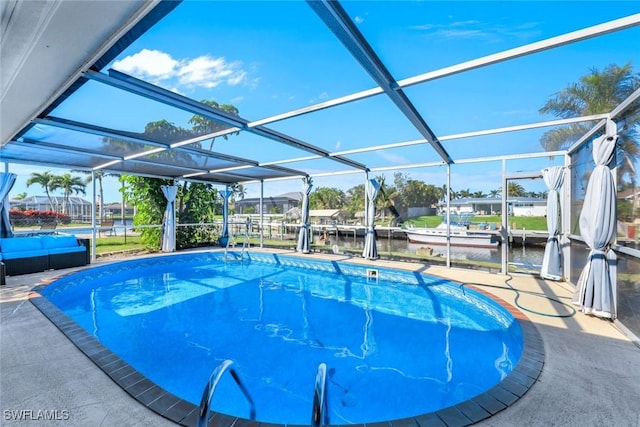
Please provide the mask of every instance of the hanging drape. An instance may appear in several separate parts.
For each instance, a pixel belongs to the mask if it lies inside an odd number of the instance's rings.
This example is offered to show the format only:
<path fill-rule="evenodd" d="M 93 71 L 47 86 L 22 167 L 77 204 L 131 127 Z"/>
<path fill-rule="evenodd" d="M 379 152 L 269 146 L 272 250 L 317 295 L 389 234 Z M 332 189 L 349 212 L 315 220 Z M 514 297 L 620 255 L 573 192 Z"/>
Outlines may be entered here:
<path fill-rule="evenodd" d="M 229 203 L 230 196 L 233 194 L 233 191 L 226 189 L 226 190 L 219 192 L 223 199 L 223 219 L 222 230 L 221 235 L 219 239 L 219 244 L 222 246 L 226 246 L 229 239 L 230 238 L 229 233 L 228 219 Z"/>
<path fill-rule="evenodd" d="M 296 251 L 302 253 L 310 253 L 309 228 L 309 196 L 312 186 L 312 178 L 308 176 L 303 179 L 303 192 L 301 216 L 301 226 L 299 232 L 298 241 Z"/>
<path fill-rule="evenodd" d="M 563 183 L 564 175 L 564 168 L 559 166 L 543 169 L 542 171 L 543 179 L 549 191 L 547 198 L 547 223 L 548 237 L 543 258 L 541 270 L 540 274 L 542 278 L 553 280 L 562 280 L 562 259 L 559 241 L 559 214 L 560 210 L 559 197 L 559 191 Z"/>
<path fill-rule="evenodd" d="M 369 179 L 366 184 L 366 190 L 368 201 L 366 212 L 367 228 L 366 232 L 364 248 L 362 256 L 367 259 L 377 259 L 378 257 L 374 227 L 375 215 L 375 200 L 380 190 L 380 184 L 374 179 Z"/>
<path fill-rule="evenodd" d="M 0 238 L 13 237 L 13 234 L 10 222 L 9 210 L 10 210 L 9 194 L 16 180 L 16 175 L 11 173 L 0 173 Z"/>
<path fill-rule="evenodd" d="M 581 311 L 601 317 L 616 319 L 616 267 L 617 259 L 615 253 L 610 246 L 615 237 L 616 229 L 616 191 L 614 178 L 608 165 L 613 163 L 617 138 L 614 131 L 595 139 L 593 143 L 593 157 L 596 165 L 590 176 L 579 221 L 581 235 L 590 249 L 586 264 L 578 280 L 573 298 L 573 303 L 581 307 Z"/>
<path fill-rule="evenodd" d="M 165 252 L 174 252 L 176 249 L 176 235 L 175 212 L 175 202 L 177 194 L 177 186 L 161 186 L 162 192 L 167 200 L 167 204 L 164 215 L 163 226 L 162 251 Z"/>

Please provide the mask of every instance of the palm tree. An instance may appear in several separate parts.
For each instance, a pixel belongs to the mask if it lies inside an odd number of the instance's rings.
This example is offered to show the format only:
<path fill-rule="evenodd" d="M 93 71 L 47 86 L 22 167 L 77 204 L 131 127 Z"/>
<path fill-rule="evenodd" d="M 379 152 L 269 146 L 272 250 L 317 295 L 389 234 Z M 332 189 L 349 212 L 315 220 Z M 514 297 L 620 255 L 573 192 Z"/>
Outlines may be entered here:
<path fill-rule="evenodd" d="M 380 185 L 380 190 L 379 195 L 376 200 L 376 210 L 382 213 L 382 222 L 385 219 L 384 214 L 387 209 L 392 212 L 395 219 L 399 218 L 399 214 L 395 208 L 395 198 L 398 197 L 399 193 L 396 188 L 387 186 L 385 180 L 385 175 L 380 175 L 375 178 Z M 399 221 L 402 221 L 401 217 Z"/>
<path fill-rule="evenodd" d="M 490 197 L 495 198 L 499 197 L 502 193 L 502 188 L 498 188 L 490 191 Z"/>
<path fill-rule="evenodd" d="M 55 182 L 58 177 L 49 171 L 44 171 L 46 172 L 40 173 L 33 172 L 30 177 L 26 183 L 27 187 L 35 183 L 40 185 L 44 190 L 47 197 L 49 201 L 51 210 L 54 211 L 55 209 L 51 197 L 50 192 L 56 189 L 54 187 Z"/>
<path fill-rule="evenodd" d="M 469 188 L 461 190 L 457 193 L 460 198 L 467 198 L 471 197 L 472 193 L 471 192 Z"/>
<path fill-rule="evenodd" d="M 523 197 L 527 194 L 523 186 L 515 182 L 509 182 L 507 186 L 507 195 L 510 197 Z"/>
<path fill-rule="evenodd" d="M 246 197 L 247 191 L 245 187 L 241 184 L 237 183 L 233 183 L 230 188 L 232 192 L 232 193 L 231 197 L 233 201 L 238 200 L 242 200 Z"/>
<path fill-rule="evenodd" d="M 346 199 L 345 193 L 341 190 L 336 188 L 323 187 L 319 187 L 309 195 L 309 204 L 312 209 L 340 209 L 345 205 Z"/>
<path fill-rule="evenodd" d="M 118 175 L 106 172 L 102 170 L 95 171 L 96 182 L 98 186 L 99 201 L 98 222 L 102 222 L 104 218 L 104 202 L 103 179 L 104 177 L 113 176 L 118 176 Z M 89 174 L 86 181 L 87 184 L 91 182 L 93 178 L 93 174 L 89 171 L 72 169 L 71 172 L 76 172 L 85 174 Z"/>
<path fill-rule="evenodd" d="M 581 77 L 578 83 L 574 83 L 554 95 L 539 111 L 543 114 L 549 113 L 562 118 L 569 118 L 610 112 L 636 90 L 640 87 L 640 74 L 633 72 L 633 66 L 629 63 L 623 66 L 610 65 L 602 71 L 595 68 L 591 70 L 591 74 Z M 619 133 L 617 157 L 618 164 L 623 176 L 628 175 L 630 181 L 635 188 L 636 173 L 633 166 L 639 158 L 637 125 L 640 120 L 640 104 L 636 103 L 616 119 L 627 124 Z M 546 150 L 551 151 L 568 148 L 589 130 L 591 125 L 587 123 L 581 123 L 551 130 L 542 135 L 541 144 Z"/>
<path fill-rule="evenodd" d="M 83 179 L 77 176 L 71 176 L 68 172 L 60 176 L 55 177 L 54 181 L 51 188 L 54 190 L 59 189 L 63 191 L 64 202 L 63 209 L 63 213 L 69 213 L 70 197 L 73 193 L 86 195 L 86 184 Z"/>

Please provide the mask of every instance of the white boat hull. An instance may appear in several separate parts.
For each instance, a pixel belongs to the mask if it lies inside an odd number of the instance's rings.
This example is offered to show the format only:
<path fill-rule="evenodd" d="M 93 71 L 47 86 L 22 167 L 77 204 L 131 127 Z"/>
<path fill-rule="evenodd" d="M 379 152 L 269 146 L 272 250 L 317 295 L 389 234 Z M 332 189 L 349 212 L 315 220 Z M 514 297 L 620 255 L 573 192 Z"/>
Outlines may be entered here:
<path fill-rule="evenodd" d="M 467 230 L 451 230 L 450 243 L 453 246 L 492 248 L 497 246 L 499 242 L 492 241 L 492 234 L 484 233 L 474 233 Z M 431 229 L 409 228 L 404 230 L 408 238 L 411 243 L 420 243 L 436 245 L 447 245 L 447 233 L 446 229 Z"/>

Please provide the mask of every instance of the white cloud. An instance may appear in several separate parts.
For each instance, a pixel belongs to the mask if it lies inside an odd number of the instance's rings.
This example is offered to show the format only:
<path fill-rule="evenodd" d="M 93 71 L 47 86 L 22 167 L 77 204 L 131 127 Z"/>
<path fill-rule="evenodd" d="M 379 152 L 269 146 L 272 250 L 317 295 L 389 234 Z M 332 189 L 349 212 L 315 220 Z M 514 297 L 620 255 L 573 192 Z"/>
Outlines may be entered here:
<path fill-rule="evenodd" d="M 215 87 L 224 82 L 230 85 L 238 85 L 246 76 L 246 72 L 238 69 L 240 63 L 228 63 L 224 57 L 216 58 L 209 56 L 202 56 L 183 62 L 177 72 L 179 82 L 187 86 L 197 86 L 209 88 Z"/>
<path fill-rule="evenodd" d="M 524 40 L 537 36 L 538 32 L 537 29 L 538 23 L 532 22 L 527 22 L 518 24 L 512 23 L 506 25 L 493 22 L 483 22 L 475 20 L 466 20 L 462 21 L 454 21 L 444 24 L 433 24 L 429 23 L 410 26 L 409 29 L 422 32 L 436 38 L 469 38 L 493 40 L 507 38 L 514 38 Z"/>
<path fill-rule="evenodd" d="M 215 57 L 208 55 L 204 55 L 194 58 L 176 59 L 167 53 L 156 50 L 144 49 L 137 53 L 126 57 L 113 63 L 113 68 L 144 80 L 150 80 L 154 83 L 169 88 L 173 91 L 179 93 L 185 88 L 192 88 L 196 87 L 213 88 L 221 84 L 226 84 L 232 86 L 248 82 L 248 73 L 242 67 L 242 63 L 238 61 L 229 62 L 223 57 Z M 251 84 L 257 84 L 257 79 L 253 79 Z"/>
<path fill-rule="evenodd" d="M 160 51 L 144 49 L 139 52 L 114 63 L 113 68 L 122 72 L 144 79 L 166 79 L 173 75 L 179 64 L 179 62 L 166 53 Z"/>
<path fill-rule="evenodd" d="M 328 92 L 324 91 L 321 93 L 316 97 L 309 100 L 309 103 L 312 104 L 320 102 L 329 98 Z"/>
<path fill-rule="evenodd" d="M 356 24 L 362 24 L 360 23 L 364 22 L 364 18 L 359 16 L 356 16 L 355 15 L 354 20 Z"/>
<path fill-rule="evenodd" d="M 378 150 L 374 152 L 386 161 L 390 163 L 399 165 L 408 164 L 412 162 L 406 158 L 406 157 L 395 154 L 381 150 Z"/>
<path fill-rule="evenodd" d="M 340 140 L 336 141 L 336 143 L 334 147 L 334 151 L 335 149 L 336 151 L 340 149 L 341 148 L 341 144 L 342 144 Z"/>

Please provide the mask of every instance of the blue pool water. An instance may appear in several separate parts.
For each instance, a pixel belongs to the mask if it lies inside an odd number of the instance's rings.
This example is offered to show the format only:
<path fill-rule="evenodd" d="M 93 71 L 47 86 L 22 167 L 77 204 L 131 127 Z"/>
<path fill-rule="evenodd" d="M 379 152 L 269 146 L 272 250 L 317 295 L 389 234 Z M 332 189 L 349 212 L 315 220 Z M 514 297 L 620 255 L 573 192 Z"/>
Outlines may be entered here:
<path fill-rule="evenodd" d="M 520 326 L 505 309 L 481 294 L 442 279 L 411 273 L 377 269 L 378 280 L 367 279 L 366 268 L 347 264 L 265 254 L 250 254 L 250 260 L 226 262 L 222 253 L 198 253 L 129 261 L 91 269 L 61 278 L 41 291 L 45 296 L 117 355 L 164 389 L 197 405 L 212 369 L 229 358 L 255 400 L 257 420 L 271 423 L 306 424 L 310 422 L 314 379 L 319 362 L 326 362 L 329 418 L 332 424 L 365 423 L 422 415 L 469 399 L 491 388 L 506 376 L 521 357 L 523 339 Z M 213 410 L 248 419 L 248 404 L 227 374 L 213 397 Z"/>

